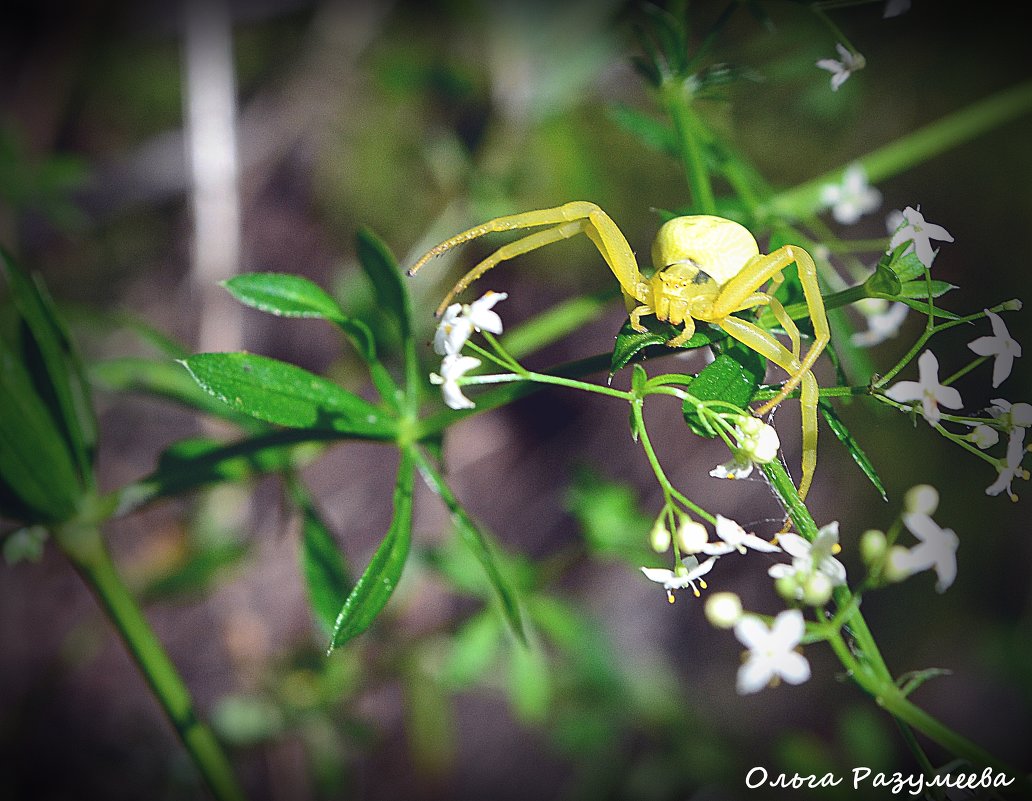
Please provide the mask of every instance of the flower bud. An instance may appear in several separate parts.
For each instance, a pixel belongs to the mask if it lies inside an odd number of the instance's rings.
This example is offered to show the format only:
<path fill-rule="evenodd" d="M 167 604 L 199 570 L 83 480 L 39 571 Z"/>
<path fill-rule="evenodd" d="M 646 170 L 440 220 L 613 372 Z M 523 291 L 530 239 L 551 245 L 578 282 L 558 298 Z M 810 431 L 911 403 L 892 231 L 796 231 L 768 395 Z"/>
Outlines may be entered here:
<path fill-rule="evenodd" d="M 861 556 L 865 564 L 870 566 L 878 563 L 884 558 L 887 548 L 887 540 L 886 535 L 882 531 L 875 529 L 870 529 L 862 533 L 859 544 Z"/>
<path fill-rule="evenodd" d="M 831 597 L 833 588 L 831 580 L 824 574 L 820 572 L 815 572 L 808 576 L 802 587 L 802 600 L 807 604 L 813 606 L 821 606 L 826 604 Z"/>
<path fill-rule="evenodd" d="M 705 606 L 705 614 L 707 619 L 713 626 L 723 629 L 731 629 L 741 617 L 743 611 L 741 601 L 737 594 L 729 592 L 717 592 L 708 597 Z"/>
<path fill-rule="evenodd" d="M 898 582 L 902 581 L 911 575 L 913 571 L 906 562 L 910 555 L 909 549 L 899 545 L 895 545 L 889 550 L 885 565 L 883 574 L 886 579 L 891 582 Z"/>
<path fill-rule="evenodd" d="M 1020 299 L 1015 298 L 1010 300 L 1009 300 L 1002 304 L 1004 310 L 1013 311 L 1020 311 L 1024 305 Z"/>
<path fill-rule="evenodd" d="M 993 428 L 984 424 L 982 424 L 975 427 L 975 428 L 967 438 L 979 448 L 984 450 L 993 446 L 999 441 L 999 433 Z"/>
<path fill-rule="evenodd" d="M 708 532 L 702 524 L 684 515 L 677 529 L 676 534 L 678 545 L 681 551 L 687 554 L 693 554 L 701 552 L 708 540 Z"/>
<path fill-rule="evenodd" d="M 793 601 L 802 600 L 803 591 L 795 574 L 779 576 L 775 581 L 775 589 L 778 594 L 786 600 Z"/>
<path fill-rule="evenodd" d="M 939 493 L 934 487 L 925 484 L 915 486 L 908 490 L 904 498 L 904 509 L 910 513 L 931 516 L 935 513 L 939 502 Z"/>
<path fill-rule="evenodd" d="M 657 519 L 651 530 L 649 537 L 650 545 L 656 553 L 664 553 L 669 549 L 671 542 L 671 534 L 661 519 Z"/>
<path fill-rule="evenodd" d="M 775 429 L 757 418 L 742 416 L 737 425 L 739 436 L 739 447 L 743 455 L 753 462 L 760 464 L 766 464 L 772 462 L 777 456 L 780 445 L 779 438 Z"/>

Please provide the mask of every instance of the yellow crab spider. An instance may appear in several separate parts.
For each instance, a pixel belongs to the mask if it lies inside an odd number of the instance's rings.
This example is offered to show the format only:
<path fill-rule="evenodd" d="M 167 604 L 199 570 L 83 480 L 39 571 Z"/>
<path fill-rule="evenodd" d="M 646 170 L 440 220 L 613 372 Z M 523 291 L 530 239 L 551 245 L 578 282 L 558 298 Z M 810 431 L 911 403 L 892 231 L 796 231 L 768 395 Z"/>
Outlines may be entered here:
<path fill-rule="evenodd" d="M 789 373 L 778 394 L 754 411 L 758 416 L 768 412 L 800 386 L 802 426 L 802 474 L 798 493 L 805 499 L 816 467 L 818 386 L 811 369 L 831 336 L 813 258 L 799 246 L 786 245 L 767 255 L 761 254 L 755 238 L 745 227 L 733 221 L 710 215 L 676 217 L 662 225 L 651 250 L 655 271 L 651 278 L 643 277 L 629 243 L 614 222 L 601 208 L 591 202 L 572 202 L 561 206 L 500 217 L 453 236 L 425 253 L 407 272 L 411 276 L 431 259 L 463 243 L 489 233 L 545 227 L 499 248 L 460 279 L 440 304 L 436 314 L 441 315 L 453 298 L 497 264 L 544 246 L 583 233 L 593 242 L 621 285 L 632 328 L 645 332 L 640 318 L 650 315 L 684 329 L 665 344 L 680 347 L 694 334 L 697 320 L 713 324 Z M 783 270 L 795 262 L 815 335 L 804 357 L 798 329 L 779 302 L 763 286 L 781 283 Z M 767 331 L 733 313 L 767 304 L 790 339 L 790 350 Z"/>

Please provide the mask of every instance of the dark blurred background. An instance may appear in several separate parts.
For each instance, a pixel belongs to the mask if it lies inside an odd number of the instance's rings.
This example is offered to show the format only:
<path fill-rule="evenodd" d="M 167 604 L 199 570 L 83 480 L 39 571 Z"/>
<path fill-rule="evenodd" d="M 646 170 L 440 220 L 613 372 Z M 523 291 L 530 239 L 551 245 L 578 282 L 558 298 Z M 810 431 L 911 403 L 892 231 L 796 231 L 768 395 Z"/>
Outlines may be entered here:
<path fill-rule="evenodd" d="M 601 204 L 644 255 L 664 209 L 684 207 L 690 199 L 677 161 L 644 145 L 618 123 L 619 107 L 662 113 L 634 68 L 636 5 L 592 0 L 559 4 L 463 0 L 437 3 L 256 1 L 227 3 L 8 3 L 0 13 L 0 242 L 44 277 L 92 361 L 144 351 L 114 315 L 128 311 L 195 351 L 247 350 L 291 361 L 363 392 L 363 374 L 331 328 L 315 321 L 276 319 L 234 304 L 216 282 L 238 271 L 297 272 L 327 288 L 353 313 L 376 322 L 375 300 L 356 269 L 354 234 L 362 224 L 379 233 L 404 264 L 442 238 L 489 217 L 581 199 Z M 815 674 L 808 684 L 739 697 L 733 689 L 740 645 L 704 622 L 701 603 L 686 595 L 671 607 L 628 561 L 591 555 L 582 532 L 594 489 L 616 482 L 631 487 L 628 504 L 652 516 L 663 502 L 620 403 L 552 390 L 458 425 L 444 443 L 455 492 L 508 549 L 540 566 L 548 596 L 584 615 L 584 626 L 535 691 L 514 691 L 517 656 L 424 703 L 417 696 L 422 676 L 436 676 L 480 601 L 452 591 L 429 557 L 450 538 L 447 514 L 423 487 L 416 499 L 416 557 L 378 630 L 327 660 L 308 611 L 297 565 L 297 526 L 273 478 L 157 505 L 107 527 L 112 548 L 204 714 L 213 719 L 254 799 L 365 798 L 738 798 L 748 766 L 819 773 L 861 765 L 916 770 L 895 728 L 839 671 L 825 648 L 807 649 Z M 940 597 L 928 573 L 865 598 L 864 610 L 893 671 L 950 668 L 914 699 L 990 751 L 1032 767 L 1032 620 L 1028 502 L 985 497 L 993 470 L 906 418 L 857 401 L 840 411 L 884 478 L 891 500 L 884 504 L 825 429 L 812 506 L 818 523 L 839 519 L 851 575 L 861 575 L 854 545 L 864 528 L 888 526 L 909 486 L 930 482 L 943 494 L 937 520 L 960 535 L 958 580 Z M 700 110 L 778 188 L 800 183 L 972 102 L 1032 77 L 1025 27 L 999 7 L 916 2 L 909 13 L 884 21 L 880 2 L 828 11 L 868 61 L 836 94 L 814 61 L 834 56 L 835 40 L 803 3 L 763 2 L 772 30 L 741 5 L 716 46 L 720 59 L 753 70 Z M 203 794 L 170 727 L 88 592 L 59 553 L 50 548 L 41 562 L 0 569 L 0 795 L 12 798 L 189 798 Z M 954 235 L 935 261 L 935 276 L 961 286 L 944 304 L 964 313 L 1028 293 L 1032 119 L 1025 117 L 880 184 L 885 204 L 845 236 L 884 236 L 884 212 L 913 204 Z M 326 452 L 304 474 L 353 569 L 363 567 L 389 523 L 394 452 L 379 445 L 345 443 Z M 113 489 L 150 472 L 163 448 L 212 424 L 170 403 L 100 388 L 102 488 Z M 719 481 L 706 475 L 726 454 L 688 433 L 676 407 L 655 403 L 648 420 L 671 478 L 691 497 L 767 535 L 777 530 L 778 507 L 764 483 Z M 543 250 L 492 273 L 482 286 L 511 292 L 502 314 L 511 325 L 563 299 L 612 285 L 612 278 L 586 240 Z M 527 362 L 537 367 L 608 351 L 625 315 L 616 301 L 604 316 Z M 199 541 L 242 544 L 241 558 L 193 585 L 160 588 L 188 545 Z M 429 341 L 437 299 L 487 246 L 477 243 L 409 283 Z M 1008 384 L 993 392 L 984 369 L 958 385 L 970 410 L 996 397 L 1032 401 L 1028 369 L 1020 359 Z M 740 593 L 748 609 L 778 608 L 765 574 L 735 563 L 713 585 Z M 947 374 L 967 362 L 966 342 L 988 331 L 955 329 L 933 346 Z M 923 322 L 913 313 L 901 337 L 872 352 L 883 369 L 910 345 Z M 798 465 L 795 409 L 789 403 L 779 414 L 789 465 Z M 700 31 L 724 9 L 723 2 L 690 3 Z M 1027 314 L 1006 317 L 1014 338 L 1029 343 Z M 612 519 L 644 519 L 620 506 Z"/>

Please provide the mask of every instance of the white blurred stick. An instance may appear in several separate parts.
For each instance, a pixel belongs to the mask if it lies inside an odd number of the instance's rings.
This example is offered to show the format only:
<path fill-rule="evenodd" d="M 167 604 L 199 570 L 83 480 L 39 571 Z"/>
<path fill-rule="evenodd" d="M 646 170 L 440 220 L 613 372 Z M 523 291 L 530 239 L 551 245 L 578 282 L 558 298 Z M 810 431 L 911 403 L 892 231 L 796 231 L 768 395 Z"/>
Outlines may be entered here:
<path fill-rule="evenodd" d="M 186 120 L 186 148 L 191 181 L 190 192 L 194 229 L 191 274 L 195 295 L 199 300 L 200 320 L 197 343 L 199 351 L 240 350 L 242 343 L 241 308 L 218 284 L 238 272 L 241 248 L 237 114 L 231 18 L 225 0 L 189 0 L 184 5 L 184 109 Z"/>

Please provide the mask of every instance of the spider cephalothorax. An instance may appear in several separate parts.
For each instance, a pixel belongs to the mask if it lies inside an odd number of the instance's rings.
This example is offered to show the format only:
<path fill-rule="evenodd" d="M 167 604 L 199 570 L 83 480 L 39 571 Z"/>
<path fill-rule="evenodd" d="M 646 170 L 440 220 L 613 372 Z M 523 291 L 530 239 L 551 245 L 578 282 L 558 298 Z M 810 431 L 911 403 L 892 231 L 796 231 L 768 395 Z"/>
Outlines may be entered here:
<path fill-rule="evenodd" d="M 789 376 L 776 396 L 755 411 L 758 415 L 770 410 L 799 386 L 802 411 L 802 475 L 799 492 L 805 499 L 816 464 L 818 387 L 811 368 L 829 340 L 830 332 L 813 260 L 801 247 L 786 245 L 767 255 L 761 254 L 753 234 L 737 222 L 710 215 L 683 216 L 670 220 L 659 229 L 651 252 L 655 271 L 650 278 L 643 277 L 627 240 L 609 216 L 592 202 L 572 202 L 556 208 L 538 210 L 497 218 L 452 237 L 427 252 L 409 270 L 410 276 L 429 260 L 458 245 L 488 233 L 548 226 L 499 248 L 460 279 L 439 306 L 438 315 L 449 305 L 453 297 L 498 263 L 583 232 L 591 239 L 620 283 L 633 329 L 645 332 L 640 318 L 650 315 L 684 329 L 666 344 L 680 347 L 694 334 L 697 320 L 715 325 L 786 371 Z M 769 283 L 781 283 L 783 269 L 796 263 L 815 337 L 803 357 L 799 330 L 779 302 L 763 288 Z M 768 331 L 735 313 L 760 306 L 769 306 L 790 340 L 790 349 Z"/>

